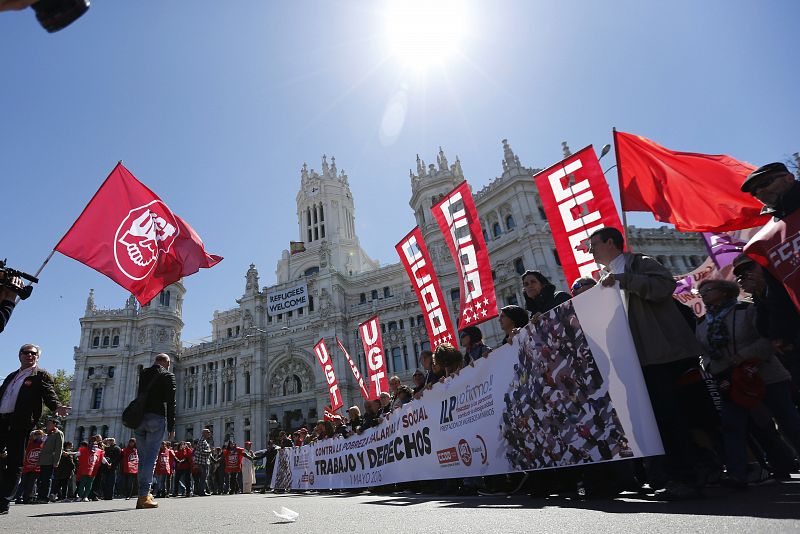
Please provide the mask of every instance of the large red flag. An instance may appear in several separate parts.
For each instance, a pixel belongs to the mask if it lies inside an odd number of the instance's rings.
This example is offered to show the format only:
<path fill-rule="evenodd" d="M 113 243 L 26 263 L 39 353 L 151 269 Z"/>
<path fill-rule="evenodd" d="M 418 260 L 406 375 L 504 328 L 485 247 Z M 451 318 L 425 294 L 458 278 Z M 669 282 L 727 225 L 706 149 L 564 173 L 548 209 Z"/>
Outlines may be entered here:
<path fill-rule="evenodd" d="M 142 305 L 146 304 L 166 286 L 196 272 L 201 268 L 209 268 L 221 261 L 223 257 L 206 253 L 201 239 L 189 225 L 173 213 L 159 197 L 134 177 L 120 162 L 104 182 L 71 228 L 56 246 L 56 250 L 104 274 L 135 295 Z"/>
<path fill-rule="evenodd" d="M 620 181 L 621 198 L 623 211 L 643 211 L 652 212 L 657 220 L 674 224 L 679 231 L 712 232 L 730 231 L 764 225 L 769 218 L 759 214 L 762 206 L 754 197 L 739 190 L 746 176 L 756 168 L 726 155 L 710 155 L 669 150 L 641 136 L 615 131 L 614 135 Z"/>
<path fill-rule="evenodd" d="M 415 227 L 412 231 L 403 238 L 395 247 L 414 289 L 426 323 L 431 349 L 434 350 L 442 343 L 456 344 L 457 339 L 431 259 L 419 227 Z"/>
<path fill-rule="evenodd" d="M 576 279 L 583 276 L 591 276 L 600 269 L 586 247 L 585 242 L 591 233 L 603 227 L 613 227 L 621 230 L 622 226 L 607 183 L 594 150 L 591 145 L 560 162 L 538 173 L 534 177 L 550 227 L 567 283 L 571 284 Z"/>
<path fill-rule="evenodd" d="M 433 214 L 443 234 L 456 266 L 456 271 L 461 282 L 459 330 L 471 325 L 475 325 L 492 319 L 498 316 L 498 312 L 488 253 L 477 212 L 468 183 L 464 181 L 436 204 L 432 208 Z"/>

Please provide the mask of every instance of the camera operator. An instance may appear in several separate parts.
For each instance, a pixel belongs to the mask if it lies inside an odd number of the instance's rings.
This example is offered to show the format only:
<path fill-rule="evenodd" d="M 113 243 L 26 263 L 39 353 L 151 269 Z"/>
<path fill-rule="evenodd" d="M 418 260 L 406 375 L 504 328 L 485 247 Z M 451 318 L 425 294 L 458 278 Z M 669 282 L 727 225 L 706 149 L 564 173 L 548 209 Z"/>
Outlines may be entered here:
<path fill-rule="evenodd" d="M 0 286 L 0 332 L 2 332 L 10 318 L 15 306 L 17 295 L 15 291 L 9 288 Z M 16 287 L 23 288 L 21 278 L 15 277 L 9 282 Z"/>

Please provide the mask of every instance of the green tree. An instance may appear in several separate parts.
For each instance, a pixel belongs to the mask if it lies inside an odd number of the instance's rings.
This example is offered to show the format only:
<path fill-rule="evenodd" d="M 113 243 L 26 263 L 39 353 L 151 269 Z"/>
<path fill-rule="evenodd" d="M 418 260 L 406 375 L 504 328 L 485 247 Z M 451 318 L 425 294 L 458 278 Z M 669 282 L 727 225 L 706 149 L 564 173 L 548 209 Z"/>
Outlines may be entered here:
<path fill-rule="evenodd" d="M 64 406 L 69 406 L 71 394 L 70 389 L 70 383 L 73 377 L 72 375 L 68 375 L 64 369 L 58 369 L 53 377 L 55 391 L 59 399 L 60 404 Z M 36 427 L 44 428 L 48 417 L 50 417 L 52 413 L 49 408 L 45 406 L 42 413 L 42 416 L 38 422 Z"/>

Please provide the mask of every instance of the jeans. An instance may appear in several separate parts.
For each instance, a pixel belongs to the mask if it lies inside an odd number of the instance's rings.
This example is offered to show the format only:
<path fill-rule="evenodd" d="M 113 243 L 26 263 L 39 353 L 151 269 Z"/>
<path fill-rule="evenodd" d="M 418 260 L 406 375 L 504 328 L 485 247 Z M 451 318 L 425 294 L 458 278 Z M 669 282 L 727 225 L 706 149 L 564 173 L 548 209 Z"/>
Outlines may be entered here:
<path fill-rule="evenodd" d="M 53 465 L 40 465 L 40 471 L 37 482 L 37 498 L 40 500 L 47 500 L 51 492 L 51 487 L 53 471 Z"/>
<path fill-rule="evenodd" d="M 137 440 L 137 446 L 139 457 L 138 484 L 138 496 L 143 497 L 148 495 L 152 482 L 154 469 L 159 450 L 165 434 L 166 428 L 166 418 L 157 414 L 145 413 L 141 424 L 135 429 L 134 433 Z"/>
<path fill-rule="evenodd" d="M 195 495 L 203 495 L 207 493 L 206 485 L 208 476 L 209 465 L 198 465 L 199 471 L 197 474 L 195 488 Z"/>
<path fill-rule="evenodd" d="M 114 496 L 114 492 L 116 481 L 116 469 L 105 471 L 103 481 L 103 498 L 106 500 L 112 500 Z"/>
<path fill-rule="evenodd" d="M 182 470 L 177 470 L 175 474 L 175 480 L 174 489 L 172 495 L 177 496 L 180 491 L 181 485 L 184 489 L 183 495 L 190 496 L 191 492 L 191 469 L 184 469 Z"/>

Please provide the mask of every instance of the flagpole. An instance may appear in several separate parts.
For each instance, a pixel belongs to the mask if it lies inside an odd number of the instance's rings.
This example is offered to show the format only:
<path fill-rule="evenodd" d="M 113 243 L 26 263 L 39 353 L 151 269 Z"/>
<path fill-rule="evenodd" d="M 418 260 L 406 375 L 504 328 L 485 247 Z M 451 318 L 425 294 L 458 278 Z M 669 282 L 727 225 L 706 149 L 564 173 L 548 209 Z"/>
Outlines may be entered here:
<path fill-rule="evenodd" d="M 612 136 L 614 144 L 616 164 L 617 168 L 618 185 L 620 198 L 620 209 L 622 217 L 623 230 L 626 244 L 629 252 L 632 250 L 628 236 L 629 235 L 626 213 L 624 207 L 622 181 L 622 176 L 619 151 L 618 150 L 618 145 L 616 136 L 617 132 L 616 128 L 612 126 Z"/>

